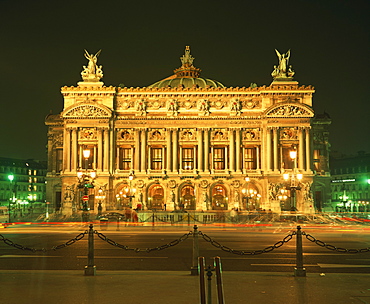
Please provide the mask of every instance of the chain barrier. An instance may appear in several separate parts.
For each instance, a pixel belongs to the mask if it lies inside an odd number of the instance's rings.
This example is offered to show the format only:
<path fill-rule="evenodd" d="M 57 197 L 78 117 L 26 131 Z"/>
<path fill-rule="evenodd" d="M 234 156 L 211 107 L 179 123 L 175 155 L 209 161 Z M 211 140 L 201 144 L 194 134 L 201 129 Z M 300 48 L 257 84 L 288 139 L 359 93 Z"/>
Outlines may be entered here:
<path fill-rule="evenodd" d="M 132 248 L 128 246 L 118 243 L 111 239 L 107 238 L 104 234 L 99 232 L 96 230 L 93 232 L 102 240 L 113 246 L 129 251 L 133 251 L 137 253 L 140 252 L 144 252 L 148 253 L 152 251 L 160 251 L 166 249 L 170 247 L 175 246 L 184 241 L 191 235 L 194 233 L 191 231 L 183 235 L 178 239 L 174 240 L 169 243 L 159 246 L 151 248 Z"/>
<path fill-rule="evenodd" d="M 370 252 L 370 247 L 359 249 L 349 249 L 333 246 L 335 245 L 328 244 L 315 238 L 315 237 L 310 234 L 308 234 L 303 231 L 302 230 L 302 235 L 305 235 L 306 239 L 316 244 L 321 247 L 325 248 L 329 250 L 335 251 L 341 253 L 352 253 L 350 254 L 361 253 Z"/>
<path fill-rule="evenodd" d="M 33 248 L 25 246 L 15 243 L 9 239 L 5 238 L 1 233 L 0 235 L 0 241 L 2 241 L 9 246 L 11 246 L 18 249 L 26 251 L 37 252 L 47 252 L 52 250 L 55 251 L 69 246 L 84 238 L 87 233 L 88 235 L 88 230 L 84 232 L 79 234 L 75 237 L 64 243 L 56 246 L 54 246 L 50 249 L 44 248 Z"/>
<path fill-rule="evenodd" d="M 292 239 L 295 234 L 296 236 L 296 231 L 291 232 L 291 233 L 286 236 L 280 241 L 271 246 L 269 246 L 261 250 L 236 250 L 226 246 L 222 245 L 218 242 L 213 239 L 206 234 L 199 231 L 199 235 L 201 235 L 204 240 L 210 243 L 215 247 L 227 252 L 240 255 L 256 255 L 270 252 L 274 250 L 275 249 L 279 248 Z"/>

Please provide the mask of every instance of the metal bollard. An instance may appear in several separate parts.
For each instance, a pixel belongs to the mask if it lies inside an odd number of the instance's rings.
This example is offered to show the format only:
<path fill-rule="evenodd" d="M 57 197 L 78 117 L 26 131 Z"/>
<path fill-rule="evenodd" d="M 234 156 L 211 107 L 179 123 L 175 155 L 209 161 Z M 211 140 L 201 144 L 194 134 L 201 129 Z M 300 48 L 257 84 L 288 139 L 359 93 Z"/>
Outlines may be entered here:
<path fill-rule="evenodd" d="M 224 298 L 223 291 L 222 276 L 221 261 L 220 257 L 215 257 L 214 260 L 216 275 L 217 292 L 218 300 L 218 304 L 223 304 L 225 303 Z"/>
<path fill-rule="evenodd" d="M 84 275 L 87 276 L 95 276 L 96 274 L 96 266 L 94 266 L 94 235 L 93 224 L 90 224 L 89 226 L 88 237 L 88 264 L 89 265 L 85 266 L 85 270 Z"/>
<path fill-rule="evenodd" d="M 306 275 L 306 270 L 303 266 L 303 255 L 302 240 L 302 236 L 301 227 L 299 226 L 297 226 L 296 243 L 296 267 L 294 270 L 294 275 L 298 277 L 305 277 Z"/>
<path fill-rule="evenodd" d="M 194 225 L 193 236 L 193 247 L 192 260 L 191 275 L 197 275 L 199 274 L 198 267 L 199 247 L 199 245 L 198 238 L 199 234 L 197 225 Z"/>
<path fill-rule="evenodd" d="M 212 304 L 212 284 L 211 286 L 212 280 L 212 267 L 209 265 L 207 268 L 207 278 L 208 276 L 207 283 L 208 281 L 207 286 L 208 291 L 207 304 Z"/>
<path fill-rule="evenodd" d="M 200 304 L 206 304 L 206 297 L 205 284 L 204 275 L 205 265 L 205 261 L 204 257 L 199 257 L 199 263 L 200 281 Z"/>

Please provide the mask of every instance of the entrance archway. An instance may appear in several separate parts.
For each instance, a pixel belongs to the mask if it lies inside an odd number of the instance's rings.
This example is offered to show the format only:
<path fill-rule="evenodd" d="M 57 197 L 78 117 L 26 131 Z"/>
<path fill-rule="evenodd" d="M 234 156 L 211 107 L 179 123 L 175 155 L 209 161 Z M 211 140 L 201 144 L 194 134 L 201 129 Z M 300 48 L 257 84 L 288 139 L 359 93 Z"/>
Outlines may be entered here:
<path fill-rule="evenodd" d="M 226 187 L 220 184 L 218 184 L 214 186 L 212 190 L 212 209 L 215 210 L 228 210 L 227 196 L 227 192 Z"/>
<path fill-rule="evenodd" d="M 162 210 L 164 206 L 164 190 L 162 186 L 160 185 L 156 184 L 151 186 L 150 187 L 148 190 L 148 209 L 157 210 Z"/>
<path fill-rule="evenodd" d="M 180 198 L 180 208 L 186 210 L 195 210 L 196 208 L 196 202 L 194 192 L 194 187 L 190 185 L 186 185 L 181 189 Z"/>

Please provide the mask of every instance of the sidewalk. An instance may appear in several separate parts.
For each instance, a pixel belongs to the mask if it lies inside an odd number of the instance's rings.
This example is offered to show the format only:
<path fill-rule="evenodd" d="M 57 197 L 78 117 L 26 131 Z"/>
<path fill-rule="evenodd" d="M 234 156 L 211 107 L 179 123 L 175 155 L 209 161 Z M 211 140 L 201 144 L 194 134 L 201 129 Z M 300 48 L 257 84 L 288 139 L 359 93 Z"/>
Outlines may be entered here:
<path fill-rule="evenodd" d="M 0 295 L 1 303 L 14 304 L 36 303 L 41 304 L 113 304 L 117 303 L 134 304 L 199 304 L 199 276 L 190 276 L 190 272 L 168 271 L 109 271 L 97 270 L 97 276 L 84 276 L 84 271 L 42 271 L 2 270 L 0 278 Z M 359 304 L 370 303 L 370 274 L 346 274 L 332 273 L 322 276 L 316 273 L 308 273 L 306 277 L 295 277 L 290 273 L 248 272 L 223 272 L 224 299 L 226 304 L 258 303 L 305 304 Z M 213 295 L 211 303 L 217 304 L 215 279 L 213 275 L 212 286 Z"/>

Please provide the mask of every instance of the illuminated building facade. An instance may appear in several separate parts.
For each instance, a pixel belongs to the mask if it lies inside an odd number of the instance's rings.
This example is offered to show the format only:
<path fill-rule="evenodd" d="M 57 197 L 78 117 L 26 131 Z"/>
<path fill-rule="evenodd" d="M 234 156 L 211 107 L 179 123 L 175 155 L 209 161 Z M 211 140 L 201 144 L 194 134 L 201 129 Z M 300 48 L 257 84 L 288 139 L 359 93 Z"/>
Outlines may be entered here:
<path fill-rule="evenodd" d="M 370 153 L 360 152 L 356 156 L 336 157 L 331 157 L 331 176 L 332 198 L 330 208 L 328 211 L 343 212 L 370 212 Z"/>
<path fill-rule="evenodd" d="M 46 204 L 46 189 L 45 180 L 47 169 L 47 163 L 33 160 L 26 160 L 0 157 L 0 206 L 6 207 L 11 211 L 11 215 L 13 218 L 31 215 L 33 216 L 45 212 Z"/>
<path fill-rule="evenodd" d="M 119 210 L 128 206 L 146 210 L 184 210 L 213 211 L 237 209 L 242 210 L 271 210 L 277 212 L 294 208 L 301 212 L 314 212 L 313 192 L 320 192 L 324 200 L 331 195 L 321 182 L 315 191 L 315 178 L 329 176 L 325 158 L 321 158 L 321 170 L 314 171 L 315 130 L 322 132 L 322 124 L 313 124 L 315 120 L 312 105 L 313 86 L 298 85 L 293 79 L 294 72 L 288 64 L 290 54 L 278 54 L 280 64 L 274 67 L 273 81 L 269 86 L 227 87 L 217 81 L 200 77 L 201 70 L 193 65 L 193 59 L 188 46 L 181 58 L 181 67 L 174 70 L 174 75 L 144 87 L 107 87 L 99 80 L 103 77 L 102 67 L 97 65 L 98 54 L 85 53 L 88 63 L 81 74 L 83 81 L 79 82 L 77 87 L 62 87 L 61 92 L 65 100 L 62 113 L 48 115 L 45 122 L 48 127 L 48 199 L 56 210 L 60 210 L 64 214 L 72 214 L 81 209 L 81 197 L 88 201 L 88 207 L 96 212 L 99 204 L 103 210 Z M 94 179 L 85 184 L 93 184 L 89 190 L 81 191 L 81 183 L 76 175 L 82 171 L 89 174 L 94 171 Z M 291 150 L 296 150 L 296 156 L 293 160 L 290 155 Z M 84 157 L 83 152 L 88 150 L 89 157 Z"/>

